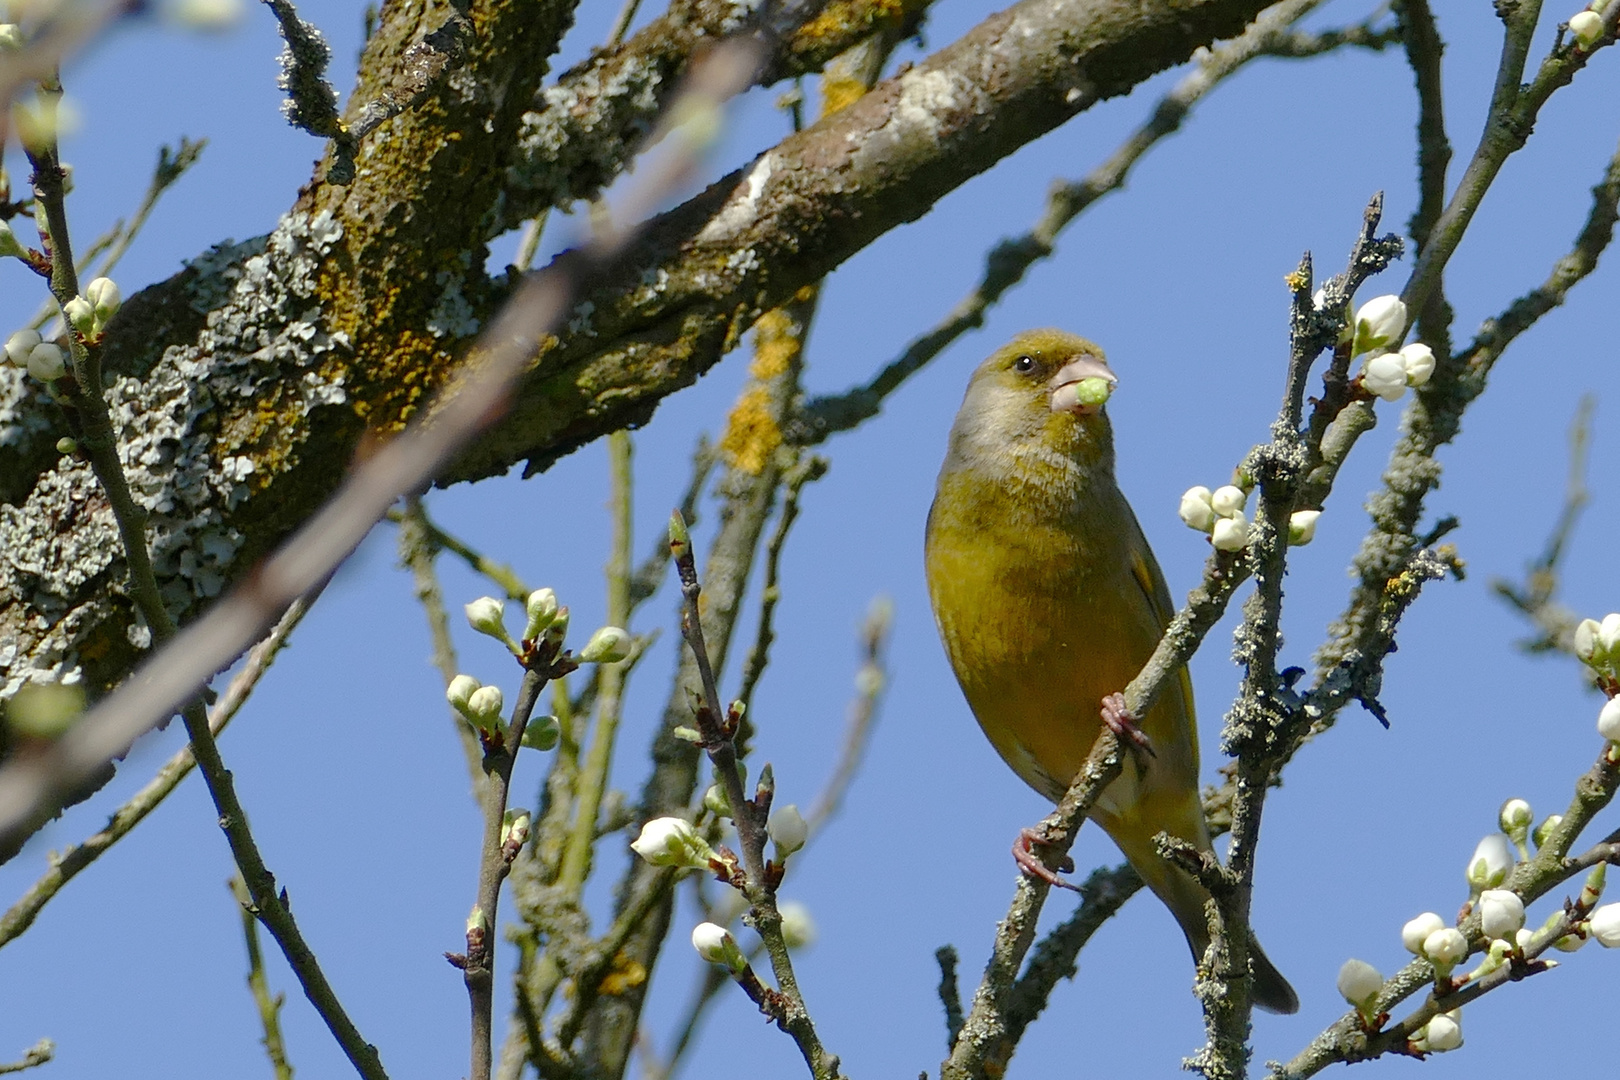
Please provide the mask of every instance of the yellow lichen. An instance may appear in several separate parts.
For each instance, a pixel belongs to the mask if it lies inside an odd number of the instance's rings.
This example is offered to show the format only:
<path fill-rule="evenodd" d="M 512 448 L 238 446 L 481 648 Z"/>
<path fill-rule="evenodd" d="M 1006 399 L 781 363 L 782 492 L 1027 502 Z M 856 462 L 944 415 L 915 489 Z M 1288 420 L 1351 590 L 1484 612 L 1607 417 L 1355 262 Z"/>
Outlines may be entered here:
<path fill-rule="evenodd" d="M 751 475 L 758 475 L 783 440 L 781 431 L 770 411 L 770 397 L 764 386 L 753 384 L 746 388 L 729 414 L 726 429 L 719 445 L 720 451 L 731 465 Z"/>
<path fill-rule="evenodd" d="M 646 982 L 647 975 L 645 967 L 622 951 L 615 955 L 613 968 L 603 979 L 598 987 L 599 993 L 608 996 L 618 996 Z"/>
<path fill-rule="evenodd" d="M 852 77 L 827 76 L 821 80 L 822 112 L 823 117 L 834 114 L 856 101 L 866 93 L 867 88 L 863 81 Z"/>

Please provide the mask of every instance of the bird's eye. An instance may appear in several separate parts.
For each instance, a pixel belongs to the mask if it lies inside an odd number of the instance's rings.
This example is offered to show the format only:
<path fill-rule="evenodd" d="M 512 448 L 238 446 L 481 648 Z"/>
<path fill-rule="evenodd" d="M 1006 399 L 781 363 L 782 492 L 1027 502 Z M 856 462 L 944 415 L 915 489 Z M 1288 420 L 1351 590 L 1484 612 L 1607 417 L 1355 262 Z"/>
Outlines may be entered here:
<path fill-rule="evenodd" d="M 1017 373 L 1026 375 L 1035 371 L 1037 364 L 1035 359 L 1031 356 L 1026 354 L 1018 356 L 1013 363 L 1013 368 Z"/>

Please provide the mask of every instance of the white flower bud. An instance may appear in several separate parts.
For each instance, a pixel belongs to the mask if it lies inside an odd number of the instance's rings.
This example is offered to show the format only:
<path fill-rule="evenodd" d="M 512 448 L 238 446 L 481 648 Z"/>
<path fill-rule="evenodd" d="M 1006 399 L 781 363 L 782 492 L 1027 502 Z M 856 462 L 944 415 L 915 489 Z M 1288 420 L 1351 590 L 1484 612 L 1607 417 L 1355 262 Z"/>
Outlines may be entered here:
<path fill-rule="evenodd" d="M 1515 932 L 1513 942 L 1516 949 L 1521 953 L 1530 948 L 1534 941 L 1535 937 L 1535 932 L 1527 928 L 1521 928 Z"/>
<path fill-rule="evenodd" d="M 1291 513 L 1289 520 L 1289 543 L 1300 547 L 1313 541 L 1321 510 L 1301 510 Z"/>
<path fill-rule="evenodd" d="M 1216 549 L 1224 551 L 1238 551 L 1243 549 L 1248 541 L 1248 526 L 1246 521 L 1241 517 L 1222 517 L 1214 524 L 1211 541 Z"/>
<path fill-rule="evenodd" d="M 1179 517 L 1189 528 L 1206 533 L 1210 532 L 1217 516 L 1212 506 L 1210 489 L 1203 486 L 1196 486 L 1189 489 L 1182 495 L 1178 510 Z"/>
<path fill-rule="evenodd" d="M 1611 660 L 1620 658 L 1620 613 L 1611 613 L 1606 615 L 1600 624 L 1597 639 L 1598 648 Z"/>
<path fill-rule="evenodd" d="M 504 625 L 504 603 L 496 598 L 485 596 L 465 605 L 464 609 L 468 622 L 473 629 L 510 645 L 509 636 Z"/>
<path fill-rule="evenodd" d="M 93 304 L 82 295 L 77 295 L 62 306 L 63 315 L 72 326 L 82 334 L 90 334 L 95 328 L 95 312 Z"/>
<path fill-rule="evenodd" d="M 559 605 L 555 592 L 549 588 L 543 588 L 529 593 L 525 605 L 527 621 L 524 639 L 536 639 L 553 621 L 559 609 Z"/>
<path fill-rule="evenodd" d="M 673 817 L 663 817 L 650 820 L 643 827 L 637 839 L 630 844 L 632 850 L 651 865 L 706 868 L 714 853 L 692 825 L 684 819 Z"/>
<path fill-rule="evenodd" d="M 784 860 L 790 855 L 803 847 L 808 839 L 808 825 L 795 804 L 787 804 L 773 809 L 768 820 L 768 833 L 775 844 L 779 862 Z"/>
<path fill-rule="evenodd" d="M 12 23 L 0 24 L 0 51 L 17 51 L 23 48 L 25 42 L 19 25 Z"/>
<path fill-rule="evenodd" d="M 1355 326 L 1354 353 L 1358 355 L 1375 349 L 1394 345 L 1404 333 L 1407 323 L 1407 313 L 1405 305 L 1395 295 L 1384 295 L 1369 300 L 1358 309 L 1355 316 Z"/>
<path fill-rule="evenodd" d="M 447 686 L 446 697 L 449 703 L 459 711 L 465 714 L 469 711 L 469 702 L 473 693 L 480 689 L 481 685 L 477 679 L 465 674 L 457 674 Z"/>
<path fill-rule="evenodd" d="M 502 692 L 498 686 L 481 686 L 470 694 L 464 714 L 474 725 L 487 732 L 493 732 L 501 721 L 504 703 Z"/>
<path fill-rule="evenodd" d="M 63 377 L 67 372 L 65 351 L 53 343 L 45 342 L 34 347 L 29 353 L 26 364 L 30 375 L 41 382 L 50 382 Z"/>
<path fill-rule="evenodd" d="M 1597 723 L 1597 728 L 1600 734 L 1611 743 L 1620 743 L 1620 698 L 1614 698 L 1607 701 L 1600 711 Z"/>
<path fill-rule="evenodd" d="M 1337 988 L 1346 1001 L 1364 1014 L 1369 1013 L 1383 985 L 1383 976 L 1373 967 L 1360 959 L 1351 958 L 1343 964 L 1337 978 Z"/>
<path fill-rule="evenodd" d="M 699 923 L 692 933 L 692 943 L 699 956 L 706 961 L 726 968 L 733 974 L 738 974 L 746 968 L 747 962 L 733 938 L 722 926 L 709 922 Z"/>
<path fill-rule="evenodd" d="M 1493 939 L 1512 940 L 1525 923 L 1525 912 L 1522 900 L 1513 891 L 1497 889 L 1487 889 L 1481 895 L 1478 909 L 1481 916 L 1481 928 L 1486 937 Z"/>
<path fill-rule="evenodd" d="M 1458 929 L 1447 927 L 1430 934 L 1424 941 L 1422 955 L 1430 961 L 1439 975 L 1445 975 L 1468 955 L 1467 941 Z"/>
<path fill-rule="evenodd" d="M 42 338 L 39 332 L 31 328 L 25 328 L 15 332 L 6 340 L 5 349 L 7 357 L 14 367 L 26 368 L 30 354 L 34 348 L 42 343 Z M 1593 621 L 1593 633 L 1595 638 L 1597 624 Z"/>
<path fill-rule="evenodd" d="M 1620 947 L 1620 903 L 1611 903 L 1600 906 L 1593 912 L 1588 921 L 1588 931 L 1601 945 L 1607 948 Z"/>
<path fill-rule="evenodd" d="M 1423 343 L 1410 343 L 1398 351 L 1403 361 L 1407 385 L 1414 387 L 1422 386 L 1429 380 L 1436 366 L 1436 359 L 1431 348 Z"/>
<path fill-rule="evenodd" d="M 1457 1049 L 1463 1045 L 1459 1014 L 1455 1012 L 1434 1016 L 1425 1026 L 1419 1037 L 1425 1049 L 1429 1052 L 1439 1053 Z"/>
<path fill-rule="evenodd" d="M 1429 936 L 1445 927 L 1445 923 L 1438 914 L 1427 912 L 1407 922 L 1403 927 L 1401 934 L 1403 944 L 1407 950 L 1417 955 L 1423 955 L 1423 944 Z"/>
<path fill-rule="evenodd" d="M 1246 506 L 1247 494 L 1243 489 L 1233 485 L 1224 485 L 1210 494 L 1211 505 L 1215 513 L 1223 517 L 1241 517 Z"/>
<path fill-rule="evenodd" d="M 1408 384 L 1405 363 L 1399 353 L 1381 353 L 1370 357 L 1364 362 L 1361 378 L 1363 387 L 1369 392 L 1387 401 L 1395 401 L 1403 395 Z"/>
<path fill-rule="evenodd" d="M 632 644 L 630 635 L 623 629 L 615 626 L 604 626 L 596 631 L 579 654 L 578 659 L 584 663 L 614 663 L 625 659 L 629 654 Z"/>
<path fill-rule="evenodd" d="M 1518 834 L 1526 834 L 1533 823 L 1533 811 L 1528 801 L 1518 798 L 1513 798 L 1505 801 L 1499 812 L 1499 825 L 1503 833 L 1511 838 Z"/>
<path fill-rule="evenodd" d="M 1603 35 L 1604 30 L 1602 17 L 1596 12 L 1588 9 L 1579 12 L 1571 17 L 1568 21 L 1569 30 L 1583 49 L 1592 47 Z"/>
<path fill-rule="evenodd" d="M 1573 637 L 1573 648 L 1578 659 L 1585 663 L 1592 664 L 1597 660 L 1598 640 L 1600 625 L 1596 620 L 1588 618 L 1581 621 L 1576 627 Z M 8 342 L 8 353 L 12 350 Z"/>
<path fill-rule="evenodd" d="M 808 909 L 804 904 L 796 901 L 785 901 L 778 906 L 782 920 L 781 929 L 785 943 L 792 949 L 804 948 L 813 944 L 817 935 L 817 929 Z"/>
<path fill-rule="evenodd" d="M 1499 833 L 1492 833 L 1481 840 L 1467 865 L 1466 880 L 1476 890 L 1495 888 L 1504 882 L 1515 860 L 1515 854 L 1507 838 Z"/>
<path fill-rule="evenodd" d="M 93 306 L 96 315 L 103 324 L 121 308 L 122 299 L 121 292 L 113 279 L 105 277 L 98 277 L 90 282 L 85 288 L 84 295 Z"/>

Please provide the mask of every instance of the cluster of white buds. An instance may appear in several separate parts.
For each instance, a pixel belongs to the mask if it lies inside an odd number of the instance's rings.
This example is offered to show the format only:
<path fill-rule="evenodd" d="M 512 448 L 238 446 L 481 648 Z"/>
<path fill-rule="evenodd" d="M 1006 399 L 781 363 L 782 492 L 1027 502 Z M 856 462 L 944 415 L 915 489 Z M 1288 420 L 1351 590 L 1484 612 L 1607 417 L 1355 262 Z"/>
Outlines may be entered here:
<path fill-rule="evenodd" d="M 1459 930 L 1446 925 L 1438 914 L 1426 912 L 1406 923 L 1402 929 L 1402 944 L 1413 954 L 1428 960 L 1434 968 L 1437 976 L 1443 978 L 1468 955 L 1467 941 Z"/>
<path fill-rule="evenodd" d="M 1605 31 L 1602 17 L 1599 11 L 1603 0 L 1598 0 L 1594 4 L 1572 16 L 1568 21 L 1568 27 L 1571 34 L 1582 49 L 1589 49 L 1603 37 Z"/>
<path fill-rule="evenodd" d="M 1245 514 L 1247 492 L 1235 485 L 1226 485 L 1212 491 L 1203 485 L 1190 488 L 1182 495 L 1177 514 L 1187 526 L 1210 536 L 1212 546 L 1221 551 L 1237 551 L 1243 549 L 1249 541 L 1250 526 Z M 1300 510 L 1291 514 L 1289 521 L 1289 544 L 1299 546 L 1309 543 L 1314 537 L 1321 510 Z"/>
<path fill-rule="evenodd" d="M 56 343 L 44 341 L 40 333 L 30 327 L 13 333 L 5 344 L 6 357 L 13 366 L 27 369 L 30 375 L 41 382 L 51 382 L 67 374 L 67 359 L 65 351 Z"/>
<path fill-rule="evenodd" d="M 716 855 L 690 822 L 678 817 L 663 817 L 649 820 L 643 827 L 637 839 L 631 843 L 632 850 L 651 865 L 707 869 Z"/>
<path fill-rule="evenodd" d="M 725 968 L 733 975 L 742 973 L 748 966 L 747 960 L 733 937 L 724 927 L 712 922 L 702 922 L 692 932 L 692 943 L 699 956 L 705 961 Z"/>
<path fill-rule="evenodd" d="M 1365 1022 L 1370 1025 L 1376 1022 L 1376 1003 L 1384 981 L 1383 977 L 1372 965 L 1352 957 L 1342 966 L 1337 979 L 1337 989 L 1349 1004 L 1356 1008 Z"/>
<path fill-rule="evenodd" d="M 90 282 L 83 293 L 72 298 L 62 308 L 64 317 L 70 325 L 82 335 L 92 338 L 101 335 L 107 324 L 121 306 L 121 293 L 115 282 L 106 277 L 99 277 Z"/>
<path fill-rule="evenodd" d="M 1209 535 L 1213 546 L 1221 551 L 1238 551 L 1246 546 L 1249 536 L 1249 524 L 1244 512 L 1247 496 L 1244 490 L 1234 485 L 1226 485 L 1212 491 L 1206 487 L 1196 485 L 1182 495 L 1178 511 L 1181 520 L 1191 528 Z"/>
<path fill-rule="evenodd" d="M 482 686 L 473 676 L 459 673 L 447 686 L 446 697 L 451 705 L 477 729 L 487 734 L 492 734 L 500 728 L 504 704 L 503 694 L 497 686 Z"/>
<path fill-rule="evenodd" d="M 1418 342 L 1395 349 L 1407 328 L 1407 309 L 1397 296 L 1385 295 L 1369 300 L 1357 310 L 1353 324 L 1353 354 L 1365 356 L 1360 377 L 1362 385 L 1368 392 L 1388 401 L 1400 399 L 1407 388 L 1424 385 L 1433 373 L 1436 362 L 1432 349 Z"/>
<path fill-rule="evenodd" d="M 1409 1046 L 1416 1053 L 1438 1053 L 1457 1049 L 1464 1044 L 1460 1024 L 1460 1009 L 1435 1016 L 1409 1039 Z"/>

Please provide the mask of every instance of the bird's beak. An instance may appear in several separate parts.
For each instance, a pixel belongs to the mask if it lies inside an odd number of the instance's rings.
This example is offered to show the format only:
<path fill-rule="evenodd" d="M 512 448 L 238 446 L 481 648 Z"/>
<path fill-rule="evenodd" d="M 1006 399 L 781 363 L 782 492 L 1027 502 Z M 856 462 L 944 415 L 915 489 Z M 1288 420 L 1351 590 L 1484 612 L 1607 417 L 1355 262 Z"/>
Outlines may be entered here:
<path fill-rule="evenodd" d="M 1073 358 L 1053 375 L 1048 384 L 1051 392 L 1050 407 L 1053 412 L 1069 412 L 1079 416 L 1096 415 L 1111 394 L 1117 383 L 1117 377 L 1102 359 L 1090 354 L 1082 354 Z"/>

